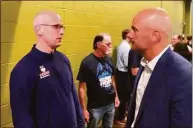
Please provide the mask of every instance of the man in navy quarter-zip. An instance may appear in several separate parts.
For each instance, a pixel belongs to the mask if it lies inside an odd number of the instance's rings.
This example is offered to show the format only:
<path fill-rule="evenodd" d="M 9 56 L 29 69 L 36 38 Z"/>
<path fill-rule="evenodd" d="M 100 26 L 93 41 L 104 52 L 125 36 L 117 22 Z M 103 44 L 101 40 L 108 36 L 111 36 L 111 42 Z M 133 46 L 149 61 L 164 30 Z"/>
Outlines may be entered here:
<path fill-rule="evenodd" d="M 31 51 L 18 62 L 11 73 L 10 82 L 10 100 L 11 108 L 12 112 L 13 124 L 15 128 L 84 128 L 84 123 L 82 111 L 79 103 L 76 90 L 73 81 L 72 73 L 69 60 L 66 56 L 56 50 L 61 44 L 62 37 L 64 33 L 64 28 L 61 21 L 60 16 L 54 12 L 49 11 L 45 11 L 37 14 L 34 19 L 34 29 L 37 39 L 37 43 L 33 47 Z"/>

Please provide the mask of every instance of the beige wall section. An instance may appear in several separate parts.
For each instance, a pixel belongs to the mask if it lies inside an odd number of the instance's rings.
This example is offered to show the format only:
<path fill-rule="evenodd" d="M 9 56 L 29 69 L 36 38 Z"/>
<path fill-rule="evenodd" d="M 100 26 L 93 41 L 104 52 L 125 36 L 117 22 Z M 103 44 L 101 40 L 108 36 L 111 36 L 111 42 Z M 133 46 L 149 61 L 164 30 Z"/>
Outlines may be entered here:
<path fill-rule="evenodd" d="M 191 34 L 191 23 L 192 25 L 191 17 L 192 13 L 191 12 L 191 1 L 186 1 L 184 5 L 185 6 L 185 10 L 184 14 L 185 12 L 184 20 L 186 24 L 184 26 L 184 34 L 188 35 Z"/>
<path fill-rule="evenodd" d="M 191 11 L 190 14 L 190 34 L 193 35 L 193 26 L 191 25 L 193 25 L 192 21 L 193 23 L 192 19 L 193 11 L 193 1 L 191 1 L 191 5 L 190 10 Z"/>
<path fill-rule="evenodd" d="M 162 1 L 162 8 L 166 9 L 168 13 L 171 18 L 172 22 L 172 35 L 175 34 L 182 34 L 184 18 L 184 5 L 183 1 Z"/>
<path fill-rule="evenodd" d="M 33 18 L 36 13 L 42 10 L 54 10 L 60 14 L 65 24 L 66 28 L 62 45 L 59 50 L 67 55 L 70 59 L 73 71 L 74 78 L 76 78 L 80 63 L 83 57 L 92 51 L 92 42 L 95 35 L 101 32 L 107 32 L 111 34 L 114 47 L 121 42 L 121 33 L 122 29 L 130 27 L 132 18 L 140 9 L 147 7 L 161 7 L 161 1 L 103 1 L 59 1 L 55 2 L 47 1 L 30 1 L 16 2 L 2 1 L 1 4 L 1 72 L 1 127 L 5 127 L 12 126 L 11 114 L 10 110 L 9 99 L 9 81 L 10 73 L 13 68 L 18 61 L 31 49 L 32 45 L 35 41 L 35 36 L 33 32 L 32 23 Z M 172 18 L 173 23 L 175 27 L 173 31 L 177 32 L 177 33 L 181 32 L 180 25 L 182 20 L 183 14 L 183 7 L 182 2 L 163 2 L 163 6 L 169 13 Z M 77 86 L 77 82 L 75 81 L 75 82 Z"/>

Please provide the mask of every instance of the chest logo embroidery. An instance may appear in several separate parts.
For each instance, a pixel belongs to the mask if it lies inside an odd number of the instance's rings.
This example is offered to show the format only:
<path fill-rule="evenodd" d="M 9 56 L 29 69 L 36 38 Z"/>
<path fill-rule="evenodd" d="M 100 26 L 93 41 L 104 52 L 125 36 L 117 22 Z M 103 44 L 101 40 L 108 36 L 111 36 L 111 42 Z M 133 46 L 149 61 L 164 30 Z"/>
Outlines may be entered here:
<path fill-rule="evenodd" d="M 50 76 L 50 71 L 46 71 L 46 68 L 42 65 L 43 66 L 39 66 L 40 70 L 40 75 L 39 73 L 40 79 L 42 79 L 46 77 Z"/>

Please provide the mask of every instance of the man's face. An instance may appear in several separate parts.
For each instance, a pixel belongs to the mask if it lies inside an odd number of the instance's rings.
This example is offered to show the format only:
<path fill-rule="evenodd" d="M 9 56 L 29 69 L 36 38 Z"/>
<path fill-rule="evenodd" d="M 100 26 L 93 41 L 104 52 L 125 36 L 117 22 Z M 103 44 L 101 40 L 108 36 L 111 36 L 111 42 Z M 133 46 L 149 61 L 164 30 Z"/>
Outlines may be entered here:
<path fill-rule="evenodd" d="M 106 35 L 104 36 L 104 40 L 100 43 L 98 45 L 99 50 L 105 55 L 110 55 L 112 51 L 112 41 L 110 36 Z"/>
<path fill-rule="evenodd" d="M 126 39 L 129 43 L 132 38 L 132 33 L 130 32 L 126 34 Z"/>
<path fill-rule="evenodd" d="M 172 45 L 174 45 L 180 42 L 179 38 L 178 40 L 178 35 L 175 35 L 173 36 L 171 41 Z"/>
<path fill-rule="evenodd" d="M 132 45 L 132 48 L 138 51 L 143 51 L 147 49 L 150 45 L 150 41 L 151 43 L 150 38 L 151 30 L 147 28 L 149 27 L 146 26 L 146 24 L 140 23 L 139 20 L 135 20 L 135 18 L 132 23 L 131 29 L 132 28 L 130 36 L 130 39 L 131 37 L 130 41 Z"/>
<path fill-rule="evenodd" d="M 64 28 L 59 16 L 50 16 L 48 22 L 45 24 L 41 24 L 43 30 L 42 35 L 43 40 L 47 43 L 48 46 L 54 49 L 60 46 L 61 45 L 62 37 L 64 33 Z"/>

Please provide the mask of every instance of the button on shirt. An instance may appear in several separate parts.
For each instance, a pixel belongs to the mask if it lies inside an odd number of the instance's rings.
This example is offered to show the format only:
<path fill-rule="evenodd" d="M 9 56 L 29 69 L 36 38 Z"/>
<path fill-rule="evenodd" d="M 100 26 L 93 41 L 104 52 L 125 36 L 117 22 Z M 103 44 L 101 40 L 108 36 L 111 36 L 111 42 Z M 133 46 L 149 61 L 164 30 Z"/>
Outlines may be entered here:
<path fill-rule="evenodd" d="M 143 95 L 147 86 L 149 80 L 154 69 L 156 65 L 156 64 L 161 57 L 164 53 L 169 47 L 168 45 L 165 49 L 152 60 L 149 62 L 144 58 L 142 58 L 141 63 L 141 64 L 144 68 L 143 72 L 142 73 L 137 87 L 136 94 L 136 104 L 135 113 L 134 120 L 131 126 L 133 128 L 135 123 L 138 112 L 140 107 L 141 101 L 143 97 Z"/>
<path fill-rule="evenodd" d="M 129 44 L 126 40 L 123 40 L 117 49 L 117 61 L 116 66 L 118 70 L 123 72 L 127 72 L 128 60 L 128 58 L 129 52 L 131 48 Z"/>

